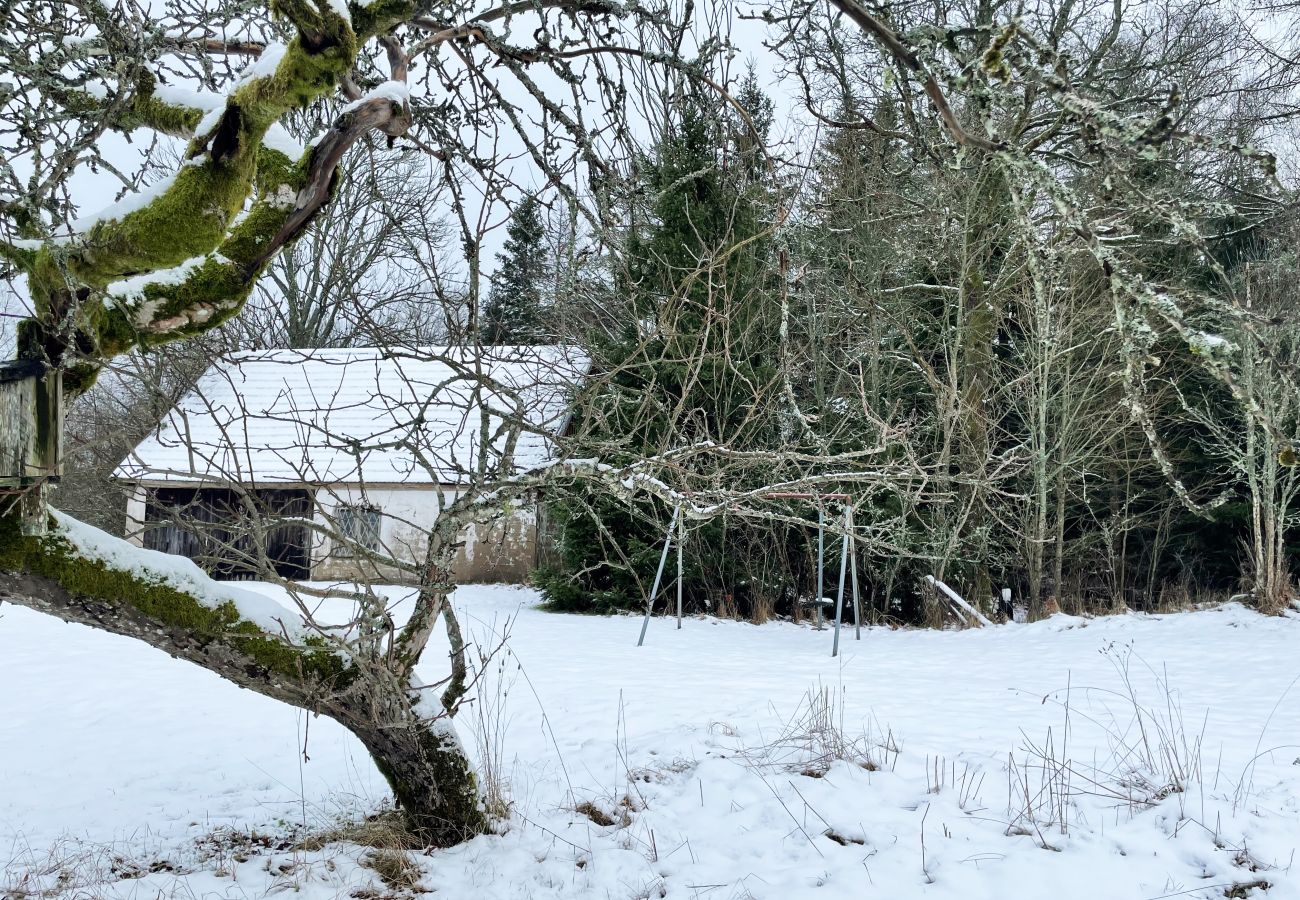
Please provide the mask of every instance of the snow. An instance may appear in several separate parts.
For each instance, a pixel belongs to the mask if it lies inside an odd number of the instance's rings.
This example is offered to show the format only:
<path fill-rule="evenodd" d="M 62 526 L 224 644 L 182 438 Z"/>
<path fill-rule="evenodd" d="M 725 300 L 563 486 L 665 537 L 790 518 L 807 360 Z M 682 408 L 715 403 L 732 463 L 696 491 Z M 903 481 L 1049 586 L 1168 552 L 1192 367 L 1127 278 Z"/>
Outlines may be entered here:
<path fill-rule="evenodd" d="M 268 77 L 274 74 L 284 56 L 287 51 L 286 45 L 277 41 L 273 41 L 266 44 L 260 55 L 244 69 L 232 90 L 256 78 Z"/>
<path fill-rule="evenodd" d="M 201 91 L 174 85 L 157 85 L 154 92 L 155 97 L 166 104 L 203 110 L 205 115 L 195 133 L 201 135 L 211 130 L 225 108 L 228 96 L 210 91 Z M 263 138 L 262 145 L 278 151 L 295 160 L 303 154 L 303 148 L 280 123 L 273 123 Z M 262 75 L 274 73 L 274 65 L 268 70 L 257 73 Z M 283 47 L 274 45 L 281 48 L 276 63 L 283 54 Z"/>
<path fill-rule="evenodd" d="M 53 514 L 58 524 L 58 534 L 74 546 L 84 558 L 101 562 L 113 568 L 133 573 L 142 579 L 165 584 L 190 594 L 211 609 L 228 602 L 233 604 L 242 618 L 257 625 L 265 631 L 297 637 L 305 634 L 300 615 L 261 593 L 238 588 L 231 584 L 212 580 L 197 565 L 187 558 L 138 547 L 54 510 Z"/>
<path fill-rule="evenodd" d="M 832 661 L 829 632 L 782 622 L 756 626 L 708 619 L 654 621 L 645 648 L 636 649 L 637 617 L 579 617 L 541 613 L 530 590 L 468 585 L 454 597 L 468 631 L 485 644 L 508 631 L 508 649 L 490 662 L 477 699 L 456 722 L 461 738 L 479 755 L 494 727 L 503 732 L 501 765 L 512 810 L 503 833 L 416 857 L 423 884 L 455 900 L 664 897 L 685 900 L 890 897 L 952 900 L 1222 898 L 1230 885 L 1266 880 L 1272 887 L 1238 895 L 1270 900 L 1300 898 L 1300 873 L 1292 863 L 1300 825 L 1300 618 L 1264 618 L 1238 606 L 1192 613 L 1051 621 L 950 632 L 870 628 Z M 316 828 L 372 811 L 385 795 L 383 782 L 356 742 L 336 725 L 228 685 L 209 673 L 132 642 L 5 605 L 0 614 L 0 718 L 0 856 L 10 851 L 5 878 L 56 878 L 60 862 L 86 898 L 297 896 L 309 900 L 385 895 L 351 844 L 297 852 L 280 843 L 297 822 Z M 1183 792 L 1144 800 L 1138 775 L 1158 775 L 1144 764 L 1124 672 L 1153 747 L 1198 760 Z M 850 744 L 800 738 L 800 721 L 818 707 Z M 1071 772 L 1054 781 L 1026 747 L 1050 743 Z M 256 829 L 271 845 L 246 854 L 220 849 L 222 840 Z M 446 645 L 432 645 L 419 674 L 430 685 L 442 678 Z M 602 827 L 573 808 L 587 801 L 615 822 Z M 1049 821 L 1051 797 L 1063 797 L 1066 827 Z M 399 615 L 408 592 L 391 589 Z M 855 764 L 874 757 L 876 772 Z"/>
<path fill-rule="evenodd" d="M 381 83 L 361 97 L 349 103 L 342 108 L 341 114 L 349 113 L 376 99 L 385 99 L 397 104 L 405 104 L 409 102 L 409 86 L 404 82 L 390 80 Z"/>
<path fill-rule="evenodd" d="M 130 300 L 138 300 L 143 298 L 145 288 L 150 285 L 165 286 L 176 286 L 182 284 L 201 266 L 211 258 L 207 255 L 190 258 L 173 268 L 140 274 L 108 284 L 105 290 L 105 301 L 114 298 Z"/>
<path fill-rule="evenodd" d="M 291 160 L 298 160 L 305 151 L 303 145 L 291 136 L 287 130 L 280 123 L 273 123 L 262 139 L 262 145 L 272 150 L 280 152 Z"/>
<path fill-rule="evenodd" d="M 544 463 L 551 454 L 549 435 L 559 430 L 565 420 L 567 395 L 587 370 L 587 359 L 571 347 L 485 347 L 477 354 L 464 347 L 428 347 L 397 358 L 385 349 L 287 350 L 241 353 L 215 363 L 158 427 L 116 471 L 116 477 L 154 481 L 220 478 L 250 483 L 280 482 L 398 484 L 460 483 L 477 462 L 480 413 L 487 409 L 494 430 L 516 410 L 509 393 L 520 399 L 522 416 L 535 430 L 520 436 L 515 456 L 516 465 L 526 468 Z M 473 371 L 476 366 L 506 391 L 480 390 Z"/>
<path fill-rule="evenodd" d="M 326 0 L 327 4 L 332 11 L 346 22 L 351 22 L 350 12 L 346 0 Z"/>
<path fill-rule="evenodd" d="M 166 84 L 160 84 L 154 87 L 154 97 L 167 105 L 185 108 L 191 108 L 210 112 L 214 110 L 224 109 L 227 97 L 216 92 L 196 90 L 182 86 Z"/>
<path fill-rule="evenodd" d="M 207 110 L 195 129 L 195 136 L 201 138 L 207 136 L 217 127 L 225 112 L 224 104 Z"/>
<path fill-rule="evenodd" d="M 158 180 L 133 193 L 128 194 L 117 202 L 93 214 L 79 218 L 70 223 L 69 227 L 72 234 L 85 234 L 96 224 L 102 221 L 119 221 L 132 213 L 144 208 L 171 188 L 177 176 L 173 173 Z"/>

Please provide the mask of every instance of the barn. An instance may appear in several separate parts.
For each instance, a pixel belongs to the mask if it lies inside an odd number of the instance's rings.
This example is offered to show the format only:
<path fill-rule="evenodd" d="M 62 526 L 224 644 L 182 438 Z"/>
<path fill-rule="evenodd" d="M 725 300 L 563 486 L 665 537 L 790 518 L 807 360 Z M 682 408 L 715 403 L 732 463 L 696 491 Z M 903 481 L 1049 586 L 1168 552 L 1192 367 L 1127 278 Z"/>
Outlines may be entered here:
<path fill-rule="evenodd" d="M 579 351 L 561 346 L 495 346 L 472 349 L 451 347 L 278 350 L 236 353 L 215 361 L 193 388 L 117 468 L 114 476 L 128 487 L 128 538 L 144 547 L 191 557 L 219 578 L 255 578 L 260 562 L 287 579 L 410 581 L 436 516 L 482 471 L 507 475 L 548 461 L 589 363 Z M 493 523 L 465 528 L 452 574 L 460 582 L 523 582 L 531 574 L 542 551 L 536 507 L 522 506 Z"/>

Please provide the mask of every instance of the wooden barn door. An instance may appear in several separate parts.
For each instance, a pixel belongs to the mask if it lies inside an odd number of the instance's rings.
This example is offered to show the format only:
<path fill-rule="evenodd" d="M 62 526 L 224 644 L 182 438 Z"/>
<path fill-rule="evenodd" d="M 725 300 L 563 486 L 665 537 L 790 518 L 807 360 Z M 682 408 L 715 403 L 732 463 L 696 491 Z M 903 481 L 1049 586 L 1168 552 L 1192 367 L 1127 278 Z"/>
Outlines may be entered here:
<path fill-rule="evenodd" d="M 310 574 L 310 534 L 305 524 L 288 522 L 267 529 L 266 542 L 266 555 L 272 562 L 277 573 L 284 578 L 294 580 L 306 580 Z M 310 494 L 305 490 L 275 490 L 258 492 L 259 501 L 274 511 L 274 518 L 293 519 L 310 519 L 312 512 L 312 502 Z"/>
<path fill-rule="evenodd" d="M 255 580 L 262 552 L 280 578 L 303 580 L 310 575 L 310 534 L 305 524 L 278 519 L 309 519 L 312 512 L 311 493 L 301 489 L 274 489 L 257 491 L 250 496 L 258 512 L 258 528 L 251 524 L 243 501 L 235 491 L 223 488 L 158 488 L 149 492 L 146 502 L 144 544 L 147 548 L 190 558 L 216 578 L 231 580 Z M 256 533 L 264 531 L 264 547 L 258 547 Z"/>

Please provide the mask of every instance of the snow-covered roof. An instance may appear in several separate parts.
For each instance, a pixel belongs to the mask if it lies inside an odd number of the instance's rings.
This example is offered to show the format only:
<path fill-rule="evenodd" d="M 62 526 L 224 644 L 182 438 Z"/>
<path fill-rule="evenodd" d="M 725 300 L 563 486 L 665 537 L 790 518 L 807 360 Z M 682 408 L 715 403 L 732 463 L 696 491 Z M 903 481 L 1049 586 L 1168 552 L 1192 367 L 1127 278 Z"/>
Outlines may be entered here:
<path fill-rule="evenodd" d="M 513 457 L 516 471 L 546 462 L 552 452 L 552 437 L 563 427 L 572 393 L 588 370 L 589 361 L 579 350 L 558 346 L 477 348 L 427 347 L 416 350 L 353 349 L 281 350 L 237 353 L 217 361 L 160 424 L 114 472 L 116 478 L 135 481 L 199 481 L 215 479 L 245 484 L 462 483 L 476 467 L 479 438 L 486 419 L 493 453 L 499 454 L 513 422 L 525 422 Z"/>

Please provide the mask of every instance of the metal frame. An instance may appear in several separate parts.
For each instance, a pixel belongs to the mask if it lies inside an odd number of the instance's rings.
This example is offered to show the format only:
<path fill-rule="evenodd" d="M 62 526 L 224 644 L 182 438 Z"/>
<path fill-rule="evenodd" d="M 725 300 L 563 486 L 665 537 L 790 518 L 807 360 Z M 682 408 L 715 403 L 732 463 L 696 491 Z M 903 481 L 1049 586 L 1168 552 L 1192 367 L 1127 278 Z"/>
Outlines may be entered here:
<path fill-rule="evenodd" d="M 841 545 L 840 571 L 838 585 L 832 657 L 838 656 L 847 573 L 851 581 L 855 639 L 861 641 L 861 608 L 856 553 L 850 553 L 850 536 L 854 527 L 854 511 L 849 494 L 827 493 L 772 492 L 763 496 L 772 499 L 816 499 L 818 506 L 818 569 L 817 626 L 820 631 L 822 617 L 821 602 L 824 596 L 825 526 L 825 500 L 838 500 L 844 504 L 844 533 Z M 682 629 L 683 613 L 683 548 L 685 537 L 685 522 L 680 503 L 674 509 L 665 540 L 637 643 L 638 647 L 643 646 L 653 611 L 654 602 L 660 588 L 669 553 L 675 541 L 677 549 L 676 624 L 677 630 Z"/>
<path fill-rule="evenodd" d="M 668 555 L 673 542 L 672 538 L 680 518 L 681 508 L 679 504 L 674 511 L 657 570 L 652 589 L 648 597 L 646 614 L 637 643 L 638 647 L 643 645 L 652 612 L 654 600 L 658 592 Z M 678 544 L 678 565 L 679 573 L 678 596 L 678 626 L 680 629 L 681 607 L 681 585 L 680 581 L 681 563 L 681 543 L 679 539 Z"/>

